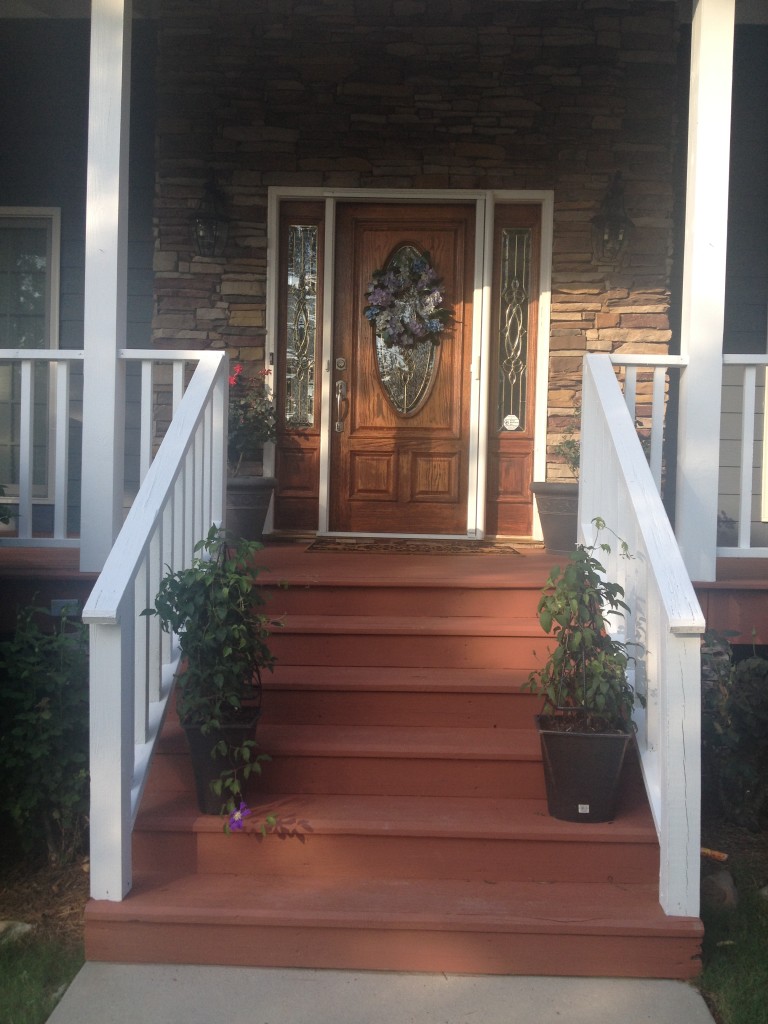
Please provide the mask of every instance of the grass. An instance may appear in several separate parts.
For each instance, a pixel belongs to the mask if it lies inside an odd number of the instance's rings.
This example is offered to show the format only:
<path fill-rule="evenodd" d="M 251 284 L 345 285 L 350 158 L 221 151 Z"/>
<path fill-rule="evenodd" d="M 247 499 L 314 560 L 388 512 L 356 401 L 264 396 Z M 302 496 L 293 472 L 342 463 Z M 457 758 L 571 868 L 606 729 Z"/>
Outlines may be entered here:
<path fill-rule="evenodd" d="M 23 937 L 0 943 L 0 1024 L 44 1024 L 84 961 L 83 938 L 83 913 L 88 891 L 88 860 L 81 857 L 74 863 L 58 867 L 48 865 L 44 849 L 36 855 L 18 845 L 12 823 L 0 819 L 0 921 L 25 922 L 33 928 Z"/>
<path fill-rule="evenodd" d="M 730 867 L 739 895 L 738 905 L 731 909 L 703 900 L 702 917 L 705 927 L 703 951 L 703 970 L 699 982 L 702 992 L 719 1024 L 768 1024 L 768 901 L 759 891 L 768 884 L 768 836 L 751 834 L 732 829 L 725 833 L 718 848 L 730 853 Z"/>
<path fill-rule="evenodd" d="M 44 1024 L 83 963 L 82 945 L 74 945 L 63 939 L 32 934 L 18 940 L 7 942 L 0 946 L 0 1020 L 5 1024 Z"/>

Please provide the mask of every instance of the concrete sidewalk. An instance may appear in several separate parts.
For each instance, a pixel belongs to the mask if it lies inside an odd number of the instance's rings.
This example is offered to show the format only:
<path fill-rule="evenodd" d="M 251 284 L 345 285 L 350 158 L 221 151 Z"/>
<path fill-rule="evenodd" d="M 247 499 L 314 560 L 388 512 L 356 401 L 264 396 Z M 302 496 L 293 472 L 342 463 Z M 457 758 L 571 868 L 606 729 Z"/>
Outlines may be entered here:
<path fill-rule="evenodd" d="M 50 1019 L 49 1024 L 313 1024 L 713 1024 L 713 1019 L 697 990 L 682 982 L 645 980 L 478 976 L 189 966 L 133 965 L 86 963 Z"/>

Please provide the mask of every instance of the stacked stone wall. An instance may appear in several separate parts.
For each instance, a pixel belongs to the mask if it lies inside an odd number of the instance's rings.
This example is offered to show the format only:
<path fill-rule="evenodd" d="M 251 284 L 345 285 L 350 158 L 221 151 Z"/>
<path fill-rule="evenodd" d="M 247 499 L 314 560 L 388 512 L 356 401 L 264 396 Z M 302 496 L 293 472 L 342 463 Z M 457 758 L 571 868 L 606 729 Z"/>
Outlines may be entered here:
<path fill-rule="evenodd" d="M 581 362 L 585 351 L 664 351 L 670 339 L 669 314 L 673 203 L 672 173 L 676 132 L 676 3 L 649 0 L 429 0 L 160 0 L 157 134 L 155 342 L 166 346 L 227 348 L 237 358 L 262 362 L 266 327 L 266 189 L 272 185 L 352 188 L 553 189 L 555 198 L 550 353 L 549 438 L 553 444 L 579 403 Z M 597 265 L 592 258 L 592 221 L 617 170 L 623 176 L 626 210 L 634 226 L 619 265 Z M 227 248 L 221 259 L 204 259 L 192 254 L 190 220 L 211 170 L 226 199 L 231 220 Z"/>

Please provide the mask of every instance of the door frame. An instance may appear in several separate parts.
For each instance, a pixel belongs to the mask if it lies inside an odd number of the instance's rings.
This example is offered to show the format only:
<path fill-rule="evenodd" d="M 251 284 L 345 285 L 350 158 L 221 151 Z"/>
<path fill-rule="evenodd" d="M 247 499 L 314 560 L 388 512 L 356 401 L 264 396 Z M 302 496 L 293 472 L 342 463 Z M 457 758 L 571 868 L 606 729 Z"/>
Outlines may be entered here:
<path fill-rule="evenodd" d="M 475 260 L 472 337 L 467 518 L 467 531 L 456 539 L 482 539 L 485 535 L 485 503 L 487 468 L 488 413 L 494 213 L 496 205 L 538 205 L 541 211 L 541 239 L 534 419 L 534 478 L 543 479 L 546 468 L 546 445 L 554 192 L 550 190 L 507 190 L 339 189 L 271 186 L 268 190 L 267 259 L 267 304 L 265 357 L 267 366 L 275 365 L 278 328 L 279 204 L 284 201 L 311 200 L 325 202 L 325 238 L 322 243 L 326 268 L 335 266 L 336 209 L 339 202 L 405 203 L 446 205 L 451 203 L 474 204 L 476 213 Z M 321 426 L 318 536 L 335 536 L 329 529 L 330 438 L 332 409 L 333 309 L 334 274 L 325 274 L 323 301 L 322 349 L 317 361 L 321 386 Z M 274 474 L 274 445 L 264 452 L 264 473 Z M 534 537 L 542 536 L 534 503 Z M 385 536 L 410 536 L 403 533 Z M 268 519 L 266 532 L 272 528 Z"/>

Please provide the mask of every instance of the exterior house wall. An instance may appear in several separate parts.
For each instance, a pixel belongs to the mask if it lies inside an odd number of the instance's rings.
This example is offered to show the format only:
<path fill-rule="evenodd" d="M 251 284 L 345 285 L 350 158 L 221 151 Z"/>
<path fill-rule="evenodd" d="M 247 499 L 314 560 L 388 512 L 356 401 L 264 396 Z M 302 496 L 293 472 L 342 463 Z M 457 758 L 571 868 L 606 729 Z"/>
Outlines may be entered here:
<path fill-rule="evenodd" d="M 59 347 L 74 350 L 83 348 L 83 325 L 88 95 L 90 20 L 13 19 L 1 21 L 0 53 L 0 207 L 58 207 L 61 211 L 61 266 L 59 324 Z M 134 26 L 132 101 L 134 106 L 131 140 L 131 191 L 129 237 L 127 340 L 129 347 L 146 348 L 151 344 L 154 170 L 154 25 L 143 21 Z M 69 526 L 76 532 L 79 520 L 80 450 L 82 371 L 76 366 L 72 376 L 72 395 Z M 130 493 L 138 486 L 138 378 L 130 381 L 126 441 L 126 483 Z M 49 506 L 35 508 L 35 529 L 45 529 Z M 0 348 L 4 345 L 0 327 Z"/>
<path fill-rule="evenodd" d="M 735 114 L 732 124 L 729 199 L 729 221 L 724 339 L 724 351 L 732 353 L 765 353 L 768 345 L 768 135 L 766 112 L 768 108 L 768 25 L 737 26 L 734 47 L 733 107 Z"/>
<path fill-rule="evenodd" d="M 394 188 L 553 189 L 555 197 L 552 314 L 550 350 L 549 442 L 554 443 L 579 402 L 581 363 L 585 351 L 665 351 L 668 344 L 676 102 L 676 6 L 668 3 L 496 2 L 392 0 L 234 4 L 223 0 L 163 0 L 159 11 L 156 239 L 154 343 L 225 347 L 241 360 L 264 358 L 266 273 L 266 200 L 268 185 Z M 621 266 L 596 266 L 592 259 L 592 221 L 616 170 L 626 183 L 626 210 L 634 225 Z M 226 197 L 231 222 L 227 251 L 219 262 L 191 256 L 190 219 L 211 170 Z M 565 475 L 565 467 L 553 465 L 552 476 Z"/>
<path fill-rule="evenodd" d="M 768 25 L 737 26 L 734 48 L 733 118 L 729 194 L 729 225 L 725 308 L 724 351 L 730 353 L 766 353 L 768 349 L 768 170 L 768 133 L 765 113 L 768 108 Z M 719 510 L 734 520 L 738 516 L 742 430 L 741 425 L 742 396 L 741 373 L 736 367 L 726 367 L 724 373 L 723 405 L 721 419 Z M 751 521 L 751 539 L 754 546 L 768 546 L 768 523 L 761 521 L 764 419 L 764 373 L 757 374 Z M 735 526 L 721 532 L 721 543 L 735 543 Z"/>

